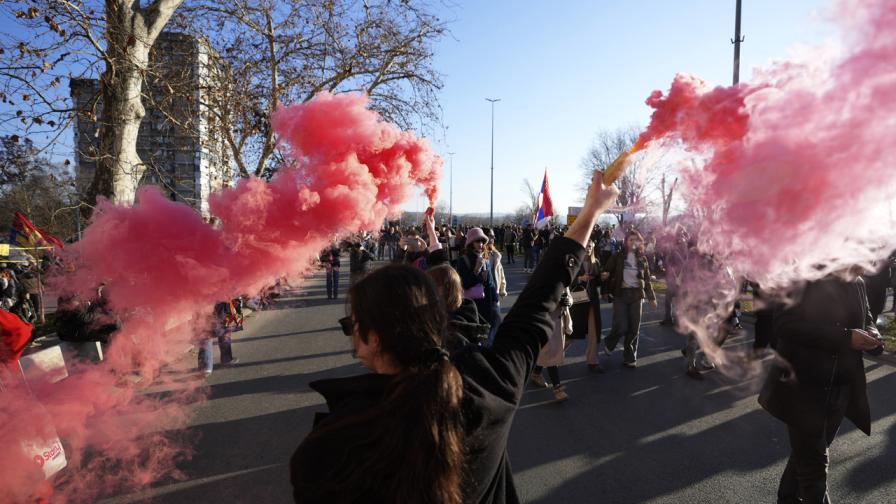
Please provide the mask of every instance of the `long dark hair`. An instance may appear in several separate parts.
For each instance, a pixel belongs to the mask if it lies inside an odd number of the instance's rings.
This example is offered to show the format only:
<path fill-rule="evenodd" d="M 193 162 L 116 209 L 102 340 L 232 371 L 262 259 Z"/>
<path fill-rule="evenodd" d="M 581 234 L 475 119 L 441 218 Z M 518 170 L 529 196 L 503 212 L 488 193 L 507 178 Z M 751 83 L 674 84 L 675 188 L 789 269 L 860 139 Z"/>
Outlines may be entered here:
<path fill-rule="evenodd" d="M 629 252 L 628 247 L 628 242 L 631 237 L 636 237 L 640 241 L 640 245 L 632 251 L 639 260 L 646 258 L 644 239 L 642 235 L 638 231 L 634 230 L 629 230 L 625 235 L 624 241 L 622 249 L 626 254 Z"/>
<path fill-rule="evenodd" d="M 332 502 L 400 502 L 460 504 L 463 498 L 462 489 L 464 459 L 463 440 L 464 434 L 461 410 L 462 378 L 443 348 L 446 333 L 447 313 L 430 278 L 418 268 L 402 265 L 390 265 L 377 270 L 354 285 L 350 290 L 351 310 L 360 338 L 366 342 L 372 330 L 379 336 L 381 352 L 389 356 L 402 370 L 391 382 L 383 402 L 365 413 L 331 426 L 335 430 L 347 427 L 369 429 L 369 438 L 336 469 L 333 480 L 320 487 L 330 487 Z"/>

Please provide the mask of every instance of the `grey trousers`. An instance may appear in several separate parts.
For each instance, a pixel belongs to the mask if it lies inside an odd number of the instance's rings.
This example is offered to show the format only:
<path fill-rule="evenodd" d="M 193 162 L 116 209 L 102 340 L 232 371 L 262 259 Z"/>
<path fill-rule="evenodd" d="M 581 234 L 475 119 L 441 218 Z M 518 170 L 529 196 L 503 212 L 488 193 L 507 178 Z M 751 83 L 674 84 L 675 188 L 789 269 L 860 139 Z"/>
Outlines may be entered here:
<path fill-rule="evenodd" d="M 640 296 L 640 289 L 633 289 L 623 288 L 620 296 L 614 297 L 613 308 L 613 318 L 611 330 L 606 339 L 606 346 L 609 350 L 613 350 L 621 338 L 624 338 L 624 362 L 629 363 L 636 362 L 643 301 Z"/>

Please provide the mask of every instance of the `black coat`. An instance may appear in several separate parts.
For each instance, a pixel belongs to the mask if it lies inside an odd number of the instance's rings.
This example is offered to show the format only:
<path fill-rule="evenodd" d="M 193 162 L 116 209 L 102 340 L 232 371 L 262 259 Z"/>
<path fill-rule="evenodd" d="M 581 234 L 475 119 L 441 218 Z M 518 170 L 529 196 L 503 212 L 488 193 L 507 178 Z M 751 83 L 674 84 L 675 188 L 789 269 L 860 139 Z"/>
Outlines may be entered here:
<path fill-rule="evenodd" d="M 497 332 L 491 349 L 469 344 L 452 354 L 451 359 L 463 377 L 462 408 L 465 426 L 466 467 L 469 475 L 465 485 L 464 503 L 519 503 L 506 449 L 513 418 L 540 349 L 548 340 L 554 325 L 550 315 L 556 308 L 562 292 L 579 270 L 585 250 L 574 241 L 566 238 L 555 240 Z M 331 470 L 347 457 L 377 457 L 376 453 L 366 452 L 359 446 L 369 431 L 368 427 L 339 430 L 338 434 L 328 433 L 308 438 L 299 445 L 290 462 L 291 476 L 296 502 L 315 502 L 303 497 L 305 490 L 326 483 Z M 316 381 L 310 386 L 325 397 L 330 413 L 315 417 L 315 430 L 344 418 L 362 414 L 381 402 L 391 382 L 390 375 L 366 374 L 347 378 Z M 389 502 L 381 496 L 369 496 L 365 502 Z"/>
<path fill-rule="evenodd" d="M 463 298 L 461 306 L 450 315 L 448 324 L 448 328 L 450 337 L 446 347 L 452 354 L 471 343 L 476 344 L 481 344 L 487 342 L 491 327 L 488 321 L 483 318 L 479 313 L 476 305 L 473 300 Z"/>
<path fill-rule="evenodd" d="M 860 278 L 852 283 L 833 278 L 807 284 L 798 304 L 782 311 L 775 316 L 775 331 L 778 341 L 778 353 L 792 366 L 793 374 L 778 366 L 772 369 L 759 396 L 759 403 L 775 417 L 804 432 L 822 432 L 826 415 L 829 387 L 842 387 L 849 393 L 849 401 L 845 414 L 859 429 L 870 435 L 870 409 L 867 396 L 865 371 L 861 352 L 851 348 L 851 338 L 846 329 L 871 329 L 875 326 L 870 314 L 864 284 Z"/>

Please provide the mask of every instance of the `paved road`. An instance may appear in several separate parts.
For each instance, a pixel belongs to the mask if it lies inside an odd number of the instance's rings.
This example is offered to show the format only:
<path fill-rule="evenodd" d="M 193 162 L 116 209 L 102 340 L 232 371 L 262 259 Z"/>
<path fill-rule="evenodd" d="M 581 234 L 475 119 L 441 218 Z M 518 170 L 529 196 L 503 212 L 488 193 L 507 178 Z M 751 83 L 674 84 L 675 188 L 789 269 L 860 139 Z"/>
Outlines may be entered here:
<path fill-rule="evenodd" d="M 509 450 L 518 487 L 525 502 L 678 503 L 771 503 L 788 452 L 785 428 L 756 406 L 757 379 L 736 382 L 711 372 L 703 383 L 688 379 L 683 373 L 681 336 L 656 324 L 658 314 L 649 314 L 642 333 L 642 347 L 638 370 L 622 369 L 620 351 L 605 359 L 606 375 L 589 374 L 583 362 L 584 343 L 574 343 L 561 373 L 571 400 L 555 404 L 549 390 L 528 389 L 515 420 Z M 350 355 L 348 340 L 340 332 L 335 321 L 346 313 L 344 301 L 326 301 L 321 274 L 308 280 L 304 292 L 287 295 L 276 309 L 254 314 L 244 331 L 235 335 L 234 352 L 242 361 L 238 368 L 218 370 L 209 378 L 211 398 L 197 409 L 189 431 L 200 435 L 194 460 L 183 466 L 189 480 L 159 485 L 148 493 L 118 497 L 110 502 L 135 502 L 150 498 L 155 502 L 195 504 L 209 502 L 286 503 L 291 501 L 287 462 L 293 450 L 310 429 L 312 414 L 323 409 L 321 398 L 307 387 L 315 379 L 350 375 L 363 370 Z M 831 493 L 836 502 L 865 503 L 896 503 L 896 439 L 896 367 L 868 361 L 867 365 L 874 434 L 868 438 L 846 421 L 832 449 Z M 519 267 L 507 267 L 511 292 L 518 293 L 526 277 Z M 746 337 L 732 339 L 729 344 L 745 344 Z M 605 325 L 610 321 L 609 309 L 604 311 Z"/>

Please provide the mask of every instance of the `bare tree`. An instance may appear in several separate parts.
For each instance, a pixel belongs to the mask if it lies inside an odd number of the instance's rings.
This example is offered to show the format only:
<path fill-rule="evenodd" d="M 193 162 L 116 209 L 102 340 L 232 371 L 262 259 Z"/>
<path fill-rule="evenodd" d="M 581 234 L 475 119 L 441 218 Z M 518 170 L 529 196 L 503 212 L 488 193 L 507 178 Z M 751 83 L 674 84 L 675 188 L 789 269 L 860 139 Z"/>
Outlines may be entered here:
<path fill-rule="evenodd" d="M 96 172 L 88 194 L 91 203 L 98 196 L 105 196 L 118 203 L 131 203 L 145 167 L 137 153 L 137 136 L 145 110 L 142 100 L 144 80 L 148 72 L 150 49 L 182 0 L 151 0 L 144 7 L 140 1 L 108 0 L 104 2 L 82 0 L 35 0 L 2 3 L 3 15 L 18 22 L 21 29 L 7 32 L 3 38 L 0 84 L 5 102 L 22 100 L 28 109 L 19 109 L 14 113 L 28 131 L 67 125 L 75 111 L 98 117 L 99 123 Z M 90 110 L 74 110 L 67 98 L 52 91 L 65 79 L 96 76 L 101 69 L 100 90 Z M 102 107 L 96 107 L 101 99 Z"/>
<path fill-rule="evenodd" d="M 0 229 L 4 229 L 12 223 L 15 212 L 22 212 L 37 225 L 56 237 L 65 240 L 73 238 L 76 233 L 78 206 L 72 204 L 75 195 L 73 178 L 70 169 L 63 164 L 53 164 L 46 157 L 39 155 L 39 150 L 29 139 L 22 140 L 5 136 L 0 141 L 0 209 Z"/>
<path fill-rule="evenodd" d="M 528 214 L 528 220 L 532 220 L 538 207 L 538 199 L 540 188 L 536 188 L 527 178 L 524 178 L 522 183 L 521 190 L 526 197 L 524 206 L 517 210 L 516 215 L 518 216 L 524 209 Z"/>
<path fill-rule="evenodd" d="M 436 92 L 441 88 L 441 76 L 433 69 L 433 45 L 446 31 L 445 24 L 427 11 L 424 3 L 413 1 L 367 0 L 362 3 L 348 0 L 191 0 L 184 5 L 174 22 L 179 28 L 205 37 L 226 62 L 230 73 L 227 85 L 209 94 L 209 109 L 220 115 L 221 132 L 231 150 L 240 175 L 270 176 L 280 159 L 269 118 L 281 103 L 308 101 L 321 91 L 339 92 L 356 90 L 370 95 L 372 104 L 386 119 L 408 128 L 441 120 Z"/>
<path fill-rule="evenodd" d="M 662 201 L 662 225 L 664 229 L 667 226 L 675 189 L 678 181 L 678 177 L 675 177 L 671 184 L 670 184 L 667 192 L 666 187 L 666 173 L 663 173 L 661 177 L 660 189 Z"/>

